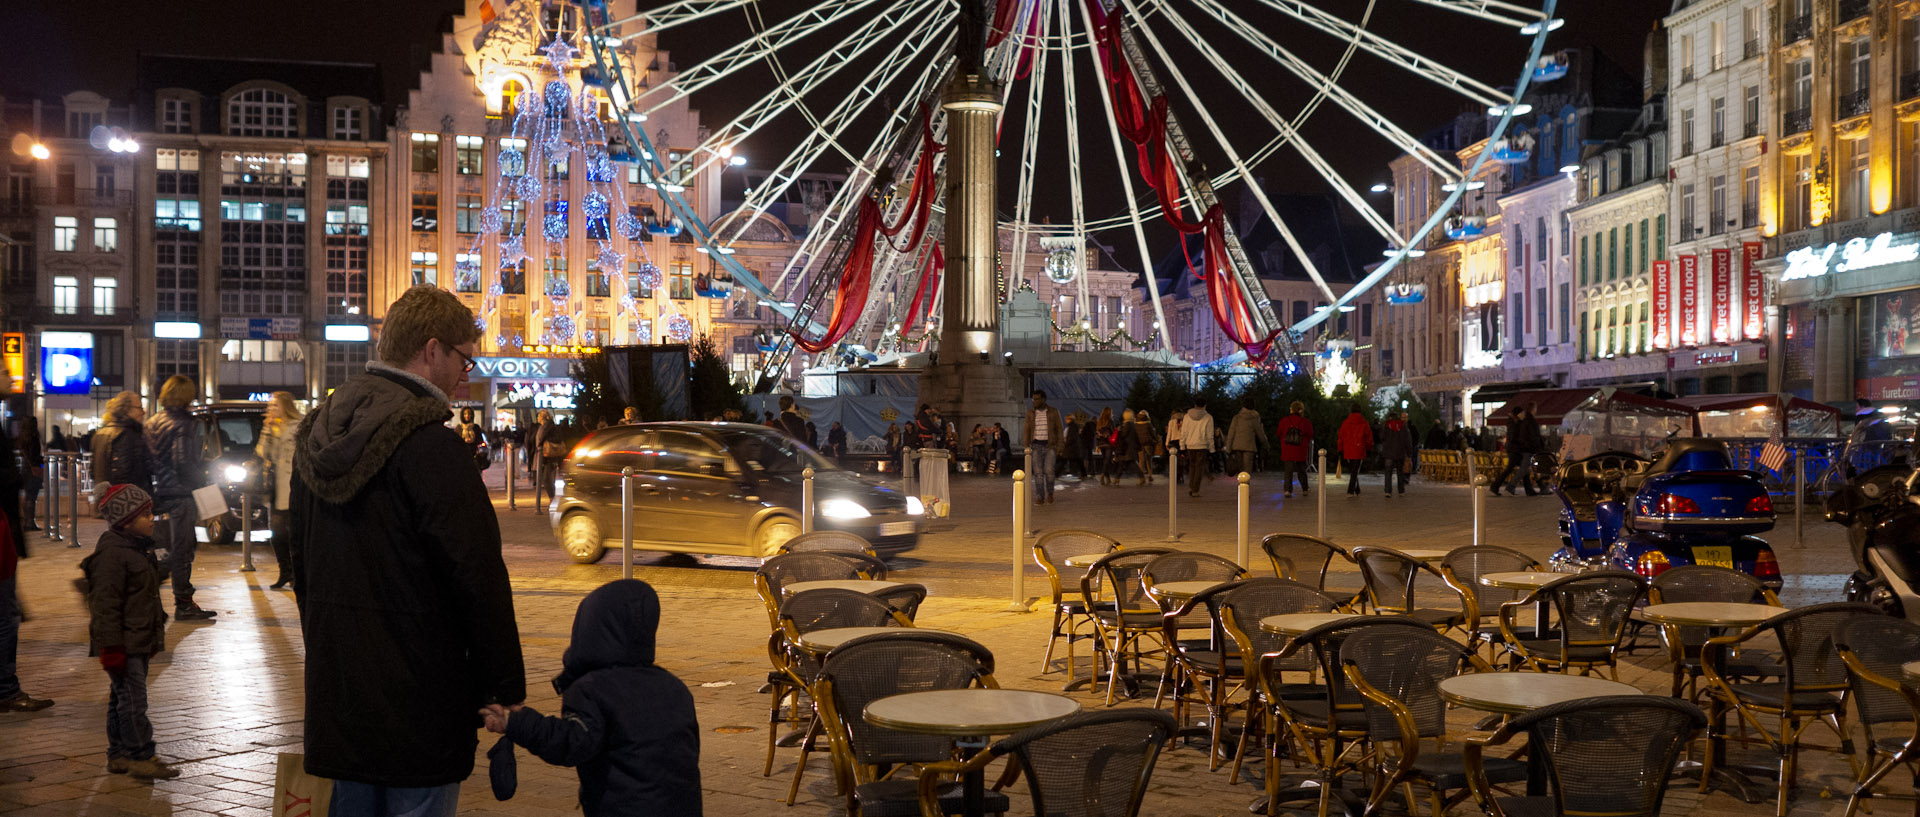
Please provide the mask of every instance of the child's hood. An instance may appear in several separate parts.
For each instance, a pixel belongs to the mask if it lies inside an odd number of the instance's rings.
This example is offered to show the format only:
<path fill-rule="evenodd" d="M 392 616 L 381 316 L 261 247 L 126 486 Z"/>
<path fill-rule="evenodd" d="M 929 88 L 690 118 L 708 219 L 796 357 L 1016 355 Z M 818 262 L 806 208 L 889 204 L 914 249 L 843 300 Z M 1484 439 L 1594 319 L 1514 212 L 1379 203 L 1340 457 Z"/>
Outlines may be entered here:
<path fill-rule="evenodd" d="M 563 657 L 564 670 L 554 681 L 556 691 L 564 693 L 567 687 L 587 673 L 605 668 L 651 666 L 654 661 L 656 632 L 660 616 L 660 603 L 656 592 L 644 581 L 623 578 L 606 584 L 590 593 L 578 607 L 569 646 Z"/>

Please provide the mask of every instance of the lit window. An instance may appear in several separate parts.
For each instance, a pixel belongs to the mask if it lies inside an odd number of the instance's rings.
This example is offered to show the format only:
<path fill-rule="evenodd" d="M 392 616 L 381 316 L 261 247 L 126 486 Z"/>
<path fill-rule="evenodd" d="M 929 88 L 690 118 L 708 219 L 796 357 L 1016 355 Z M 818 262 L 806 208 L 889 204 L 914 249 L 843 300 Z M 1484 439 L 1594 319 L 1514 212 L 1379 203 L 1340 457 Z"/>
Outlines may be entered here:
<path fill-rule="evenodd" d="M 283 94 L 264 88 L 253 88 L 236 95 L 229 100 L 227 132 L 231 135 L 279 137 L 292 137 L 296 135 L 297 123 L 295 104 Z"/>
<path fill-rule="evenodd" d="M 471 235 L 479 232 L 480 213 L 482 205 L 480 194 L 457 194 L 456 207 L 456 232 L 465 235 Z"/>
<path fill-rule="evenodd" d="M 411 136 L 412 147 L 411 154 L 411 167 L 413 172 L 433 173 L 439 171 L 439 134 L 414 132 Z"/>
<path fill-rule="evenodd" d="M 191 104 L 185 99 L 167 99 L 162 102 L 161 111 L 161 132 L 166 133 L 189 133 L 193 131 L 191 120 Z"/>
<path fill-rule="evenodd" d="M 431 285 L 437 285 L 437 253 L 416 251 L 411 254 L 412 285 L 426 284 Z"/>
<path fill-rule="evenodd" d="M 335 155 L 326 156 L 327 176 L 335 178 L 368 178 L 370 174 L 369 161 L 366 157 Z"/>
<path fill-rule="evenodd" d="M 53 245 L 54 250 L 60 252 L 72 252 L 76 250 L 78 235 L 78 222 L 76 217 L 60 216 L 54 218 Z"/>
<path fill-rule="evenodd" d="M 77 313 L 78 297 L 78 278 L 70 276 L 55 276 L 53 285 L 54 305 L 54 314 L 71 315 Z"/>
<path fill-rule="evenodd" d="M 93 311 L 95 315 L 109 316 L 115 314 L 117 289 L 117 279 L 106 277 L 95 277 L 93 281 Z"/>
<path fill-rule="evenodd" d="M 464 175 L 484 175 L 483 161 L 484 151 L 484 138 L 479 136 L 459 135 L 456 139 L 456 157 L 457 173 Z"/>
<path fill-rule="evenodd" d="M 96 217 L 93 221 L 93 244 L 96 252 L 111 253 L 117 251 L 117 222 L 116 218 Z"/>
<path fill-rule="evenodd" d="M 359 107 L 342 105 L 334 108 L 332 114 L 332 138 L 338 140 L 356 140 L 362 137 L 362 111 Z"/>
<path fill-rule="evenodd" d="M 479 292 L 479 276 L 476 274 L 465 278 L 456 274 L 456 290 L 463 292 Z M 460 253 L 455 255 L 456 261 L 456 269 L 470 266 L 477 271 L 482 261 L 482 256 L 478 254 Z"/>
<path fill-rule="evenodd" d="M 419 232 L 437 232 L 438 218 L 438 196 L 436 192 L 416 191 L 412 193 L 412 230 Z"/>
<path fill-rule="evenodd" d="M 669 296 L 674 299 L 689 300 L 694 297 L 693 268 L 691 262 L 677 261 L 670 265 L 669 290 Z"/>
<path fill-rule="evenodd" d="M 502 156 L 501 165 L 501 175 L 508 177 L 516 177 L 525 174 L 526 162 L 527 140 L 516 138 L 502 138 L 499 143 L 499 148 Z"/>

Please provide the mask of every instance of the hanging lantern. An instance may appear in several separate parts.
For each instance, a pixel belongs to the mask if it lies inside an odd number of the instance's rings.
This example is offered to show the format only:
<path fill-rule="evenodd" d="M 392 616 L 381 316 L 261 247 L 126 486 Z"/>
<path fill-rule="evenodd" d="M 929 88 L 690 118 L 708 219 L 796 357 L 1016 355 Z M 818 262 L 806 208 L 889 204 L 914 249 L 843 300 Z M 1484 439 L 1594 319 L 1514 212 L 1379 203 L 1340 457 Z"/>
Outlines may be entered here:
<path fill-rule="evenodd" d="M 1052 251 L 1047 257 L 1045 263 L 1045 273 L 1049 280 L 1057 284 L 1064 284 L 1071 283 L 1076 277 L 1078 273 L 1078 261 L 1077 254 L 1073 249 L 1063 249 Z"/>

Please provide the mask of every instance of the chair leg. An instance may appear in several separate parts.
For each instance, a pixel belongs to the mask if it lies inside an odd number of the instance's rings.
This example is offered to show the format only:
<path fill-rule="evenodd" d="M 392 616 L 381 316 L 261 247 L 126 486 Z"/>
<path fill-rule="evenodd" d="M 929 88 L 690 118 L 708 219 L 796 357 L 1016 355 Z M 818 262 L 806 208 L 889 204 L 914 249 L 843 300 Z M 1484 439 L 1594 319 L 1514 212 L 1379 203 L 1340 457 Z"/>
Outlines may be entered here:
<path fill-rule="evenodd" d="M 797 793 L 804 775 L 812 746 L 813 736 L 811 730 L 801 744 L 799 756 L 797 760 L 794 774 L 785 803 L 787 806 L 792 806 L 797 798 Z"/>
<path fill-rule="evenodd" d="M 1866 799 L 1872 796 L 1872 788 L 1876 785 L 1896 767 L 1903 765 L 1902 757 L 1897 753 L 1884 760 L 1863 779 L 1858 780 L 1848 802 L 1844 817 L 1853 817 Z M 1920 772 L 1915 773 L 1916 791 L 1920 791 Z M 1920 810 L 1920 800 L 1916 800 L 1916 810 Z"/>
<path fill-rule="evenodd" d="M 1787 817 L 1790 794 L 1793 786 L 1798 749 L 1798 719 L 1790 714 L 1782 716 L 1779 755 L 1779 776 L 1777 794 L 1777 817 Z"/>
<path fill-rule="evenodd" d="M 1061 636 L 1060 626 L 1061 622 L 1061 611 L 1057 604 L 1054 609 L 1052 625 L 1050 629 L 1050 636 L 1042 663 L 1040 674 L 1047 674 L 1050 670 L 1052 658 L 1056 643 Z M 1071 644 L 1069 635 L 1069 649 Z"/>

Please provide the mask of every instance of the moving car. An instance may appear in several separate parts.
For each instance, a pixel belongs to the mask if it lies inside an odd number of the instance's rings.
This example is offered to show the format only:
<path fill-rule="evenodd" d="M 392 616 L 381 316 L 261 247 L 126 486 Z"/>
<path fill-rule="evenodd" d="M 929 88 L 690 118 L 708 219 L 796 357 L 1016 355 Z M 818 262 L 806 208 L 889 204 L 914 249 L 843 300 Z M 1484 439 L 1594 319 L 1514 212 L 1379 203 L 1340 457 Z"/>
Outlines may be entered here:
<path fill-rule="evenodd" d="M 792 438 L 764 426 L 735 423 L 664 422 L 612 427 L 593 432 L 570 451 L 555 479 L 556 495 L 548 510 L 559 543 L 576 563 L 592 563 L 623 543 L 621 469 L 632 467 L 633 534 L 636 549 L 765 558 L 799 533 L 803 469 L 814 469 L 815 529 L 847 531 L 862 536 L 884 557 L 917 547 L 924 511 L 921 501 L 842 468 Z"/>
<path fill-rule="evenodd" d="M 243 507 L 251 508 L 253 531 L 269 531 L 270 524 L 266 465 L 254 452 L 265 419 L 266 403 L 239 401 L 218 401 L 192 408 L 191 413 L 199 422 L 209 482 L 220 486 L 230 512 L 206 522 L 207 541 L 214 544 L 231 544 L 242 528 L 241 515 Z M 243 492 L 251 494 L 251 500 L 243 503 Z"/>

